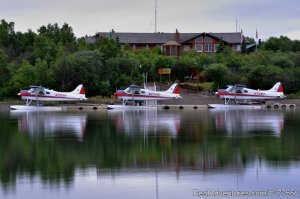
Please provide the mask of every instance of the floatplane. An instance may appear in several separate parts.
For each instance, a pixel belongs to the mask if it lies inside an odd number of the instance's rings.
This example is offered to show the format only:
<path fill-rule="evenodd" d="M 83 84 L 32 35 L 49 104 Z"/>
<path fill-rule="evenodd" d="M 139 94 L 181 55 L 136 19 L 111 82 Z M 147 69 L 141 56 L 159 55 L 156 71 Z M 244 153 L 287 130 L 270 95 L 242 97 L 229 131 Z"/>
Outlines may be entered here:
<path fill-rule="evenodd" d="M 18 120 L 18 126 L 19 132 L 24 133 L 28 133 L 30 137 L 35 137 L 33 138 L 42 137 L 49 137 L 66 138 L 70 139 L 74 138 L 78 141 L 83 141 L 85 136 L 86 131 L 87 115 L 85 112 L 79 112 L 70 114 L 62 112 L 55 113 L 51 112 L 29 111 L 19 110 L 15 110 L 10 112 L 10 117 Z"/>
<path fill-rule="evenodd" d="M 278 112 L 270 111 L 266 112 L 258 110 L 251 110 L 253 111 L 245 110 L 225 109 L 210 109 L 210 115 L 215 122 L 216 129 L 223 130 L 228 133 L 229 136 L 239 135 L 240 136 L 248 136 L 254 134 L 258 132 L 263 134 L 266 133 L 275 136 L 280 136 L 283 131 L 284 127 L 284 112 Z"/>
<path fill-rule="evenodd" d="M 41 106 L 40 102 L 51 102 L 72 101 L 79 101 L 86 100 L 84 87 L 81 83 L 73 91 L 69 92 L 62 92 L 51 90 L 41 86 L 30 86 L 30 90 L 21 90 L 18 94 L 18 96 L 20 96 L 22 100 L 26 100 L 26 105 L 14 105 L 10 106 L 11 109 L 16 110 L 61 110 L 61 107 L 45 106 Z M 33 102 L 36 102 L 36 105 L 32 105 Z"/>
<path fill-rule="evenodd" d="M 239 84 L 233 85 L 228 86 L 227 89 L 219 89 L 216 93 L 219 97 L 220 98 L 224 100 L 224 104 L 209 104 L 208 107 L 211 108 L 235 108 L 256 109 L 260 109 L 261 107 L 262 106 L 252 105 L 243 105 L 250 102 L 261 103 L 266 103 L 267 101 L 274 100 L 284 99 L 285 97 L 282 84 L 278 81 L 271 89 L 267 90 L 257 90 L 251 89 L 246 87 L 246 85 Z M 231 105 L 230 102 L 234 102 Z"/>
<path fill-rule="evenodd" d="M 157 101 L 160 100 L 181 99 L 179 85 L 175 82 L 168 90 L 164 91 L 156 91 L 156 86 L 154 86 L 154 90 L 147 89 L 145 85 L 144 88 L 140 88 L 142 87 L 136 85 L 132 85 L 127 88 L 124 90 L 117 90 L 114 94 L 118 99 L 122 100 L 122 105 L 109 105 L 108 108 L 111 109 L 128 109 L 132 110 L 139 109 L 157 109 Z"/>

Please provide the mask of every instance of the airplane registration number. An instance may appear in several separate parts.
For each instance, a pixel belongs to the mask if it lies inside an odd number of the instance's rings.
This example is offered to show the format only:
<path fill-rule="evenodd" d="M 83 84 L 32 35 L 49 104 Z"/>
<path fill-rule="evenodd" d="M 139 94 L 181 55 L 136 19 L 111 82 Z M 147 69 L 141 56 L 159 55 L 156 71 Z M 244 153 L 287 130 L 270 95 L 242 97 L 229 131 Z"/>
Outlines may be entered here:
<path fill-rule="evenodd" d="M 66 97 L 66 94 L 55 94 L 56 97 Z"/>
<path fill-rule="evenodd" d="M 253 94 L 261 96 L 265 96 L 265 93 L 254 92 L 256 93 Z"/>
<path fill-rule="evenodd" d="M 160 96 L 160 94 L 158 93 L 149 93 L 150 96 Z"/>

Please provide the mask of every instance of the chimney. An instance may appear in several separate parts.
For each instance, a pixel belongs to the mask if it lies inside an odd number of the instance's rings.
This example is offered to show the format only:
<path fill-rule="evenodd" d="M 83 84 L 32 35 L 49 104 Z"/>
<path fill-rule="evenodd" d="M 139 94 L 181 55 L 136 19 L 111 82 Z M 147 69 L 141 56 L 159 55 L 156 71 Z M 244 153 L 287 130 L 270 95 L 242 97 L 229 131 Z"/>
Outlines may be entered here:
<path fill-rule="evenodd" d="M 176 29 L 175 36 L 175 40 L 178 44 L 180 41 L 180 34 L 178 30 L 179 29 Z"/>

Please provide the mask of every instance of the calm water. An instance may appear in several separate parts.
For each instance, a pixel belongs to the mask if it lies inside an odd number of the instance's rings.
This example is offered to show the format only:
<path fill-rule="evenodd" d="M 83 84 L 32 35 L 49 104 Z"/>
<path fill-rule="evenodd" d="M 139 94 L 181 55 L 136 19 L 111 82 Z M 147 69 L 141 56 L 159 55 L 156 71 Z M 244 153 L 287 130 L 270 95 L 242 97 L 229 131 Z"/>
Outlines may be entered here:
<path fill-rule="evenodd" d="M 253 194 L 252 196 L 235 198 L 275 198 L 299 198 L 300 184 L 300 111 L 241 110 L 237 111 L 196 110 L 198 111 L 126 111 L 56 112 L 0 112 L 0 198 L 40 199 L 53 198 L 57 199 L 64 198 L 129 198 L 133 199 L 162 198 L 233 198 L 230 194 Z M 221 197 L 203 195 L 214 193 Z M 284 194 L 297 195 L 289 197 Z M 278 190 L 291 191 L 286 193 Z"/>

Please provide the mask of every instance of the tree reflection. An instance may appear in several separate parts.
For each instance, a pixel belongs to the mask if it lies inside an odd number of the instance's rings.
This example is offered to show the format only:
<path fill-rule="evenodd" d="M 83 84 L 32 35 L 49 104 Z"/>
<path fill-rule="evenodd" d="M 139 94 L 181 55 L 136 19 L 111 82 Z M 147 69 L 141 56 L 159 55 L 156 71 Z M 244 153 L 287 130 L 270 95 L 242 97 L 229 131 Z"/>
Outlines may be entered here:
<path fill-rule="evenodd" d="M 198 170 L 202 172 L 214 172 L 218 171 L 241 172 L 246 165 L 257 160 L 266 161 L 273 166 L 284 164 L 288 166 L 294 161 L 300 161 L 300 147 L 298 143 L 300 136 L 298 132 L 300 115 L 296 112 L 279 113 L 273 117 L 276 124 L 276 117 L 282 125 L 278 136 L 278 131 L 273 132 L 272 128 L 261 126 L 257 128 L 252 127 L 250 132 L 245 131 L 245 127 L 235 130 L 234 135 L 225 127 L 220 127 L 218 122 L 225 113 L 215 114 L 206 111 L 159 112 L 147 115 L 143 112 L 109 114 L 105 112 L 85 113 L 82 121 L 82 114 L 77 117 L 69 113 L 48 117 L 44 114 L 37 118 L 45 118 L 40 120 L 32 120 L 33 115 L 28 115 L 8 118 L 5 114 L 0 115 L 0 175 L 2 187 L 6 189 L 14 186 L 16 179 L 22 176 L 33 179 L 39 176 L 43 183 L 56 185 L 62 183 L 68 185 L 73 182 L 74 175 L 77 169 L 85 170 L 92 167 L 100 171 L 105 170 L 156 168 L 174 170 L 178 173 L 185 170 Z M 66 124 L 61 125 L 51 133 L 65 132 L 56 136 L 45 136 L 45 128 L 35 129 L 36 133 L 31 134 L 29 129 L 20 129 L 20 120 L 28 122 L 39 122 L 44 124 L 52 117 L 73 117 L 72 121 L 64 120 Z M 73 122 L 84 122 L 85 136 L 80 140 L 77 135 L 70 138 L 70 134 L 74 135 L 76 129 L 66 123 Z M 244 114 L 246 119 L 253 113 L 240 113 L 230 113 L 231 120 L 236 121 Z M 51 118 L 53 123 L 62 121 Z M 259 112 L 260 121 L 263 116 Z M 64 125 L 69 130 L 64 131 Z M 251 126 L 255 124 L 251 119 Z M 25 124 L 26 128 L 32 124 Z M 23 130 L 29 131 L 24 134 Z"/>

